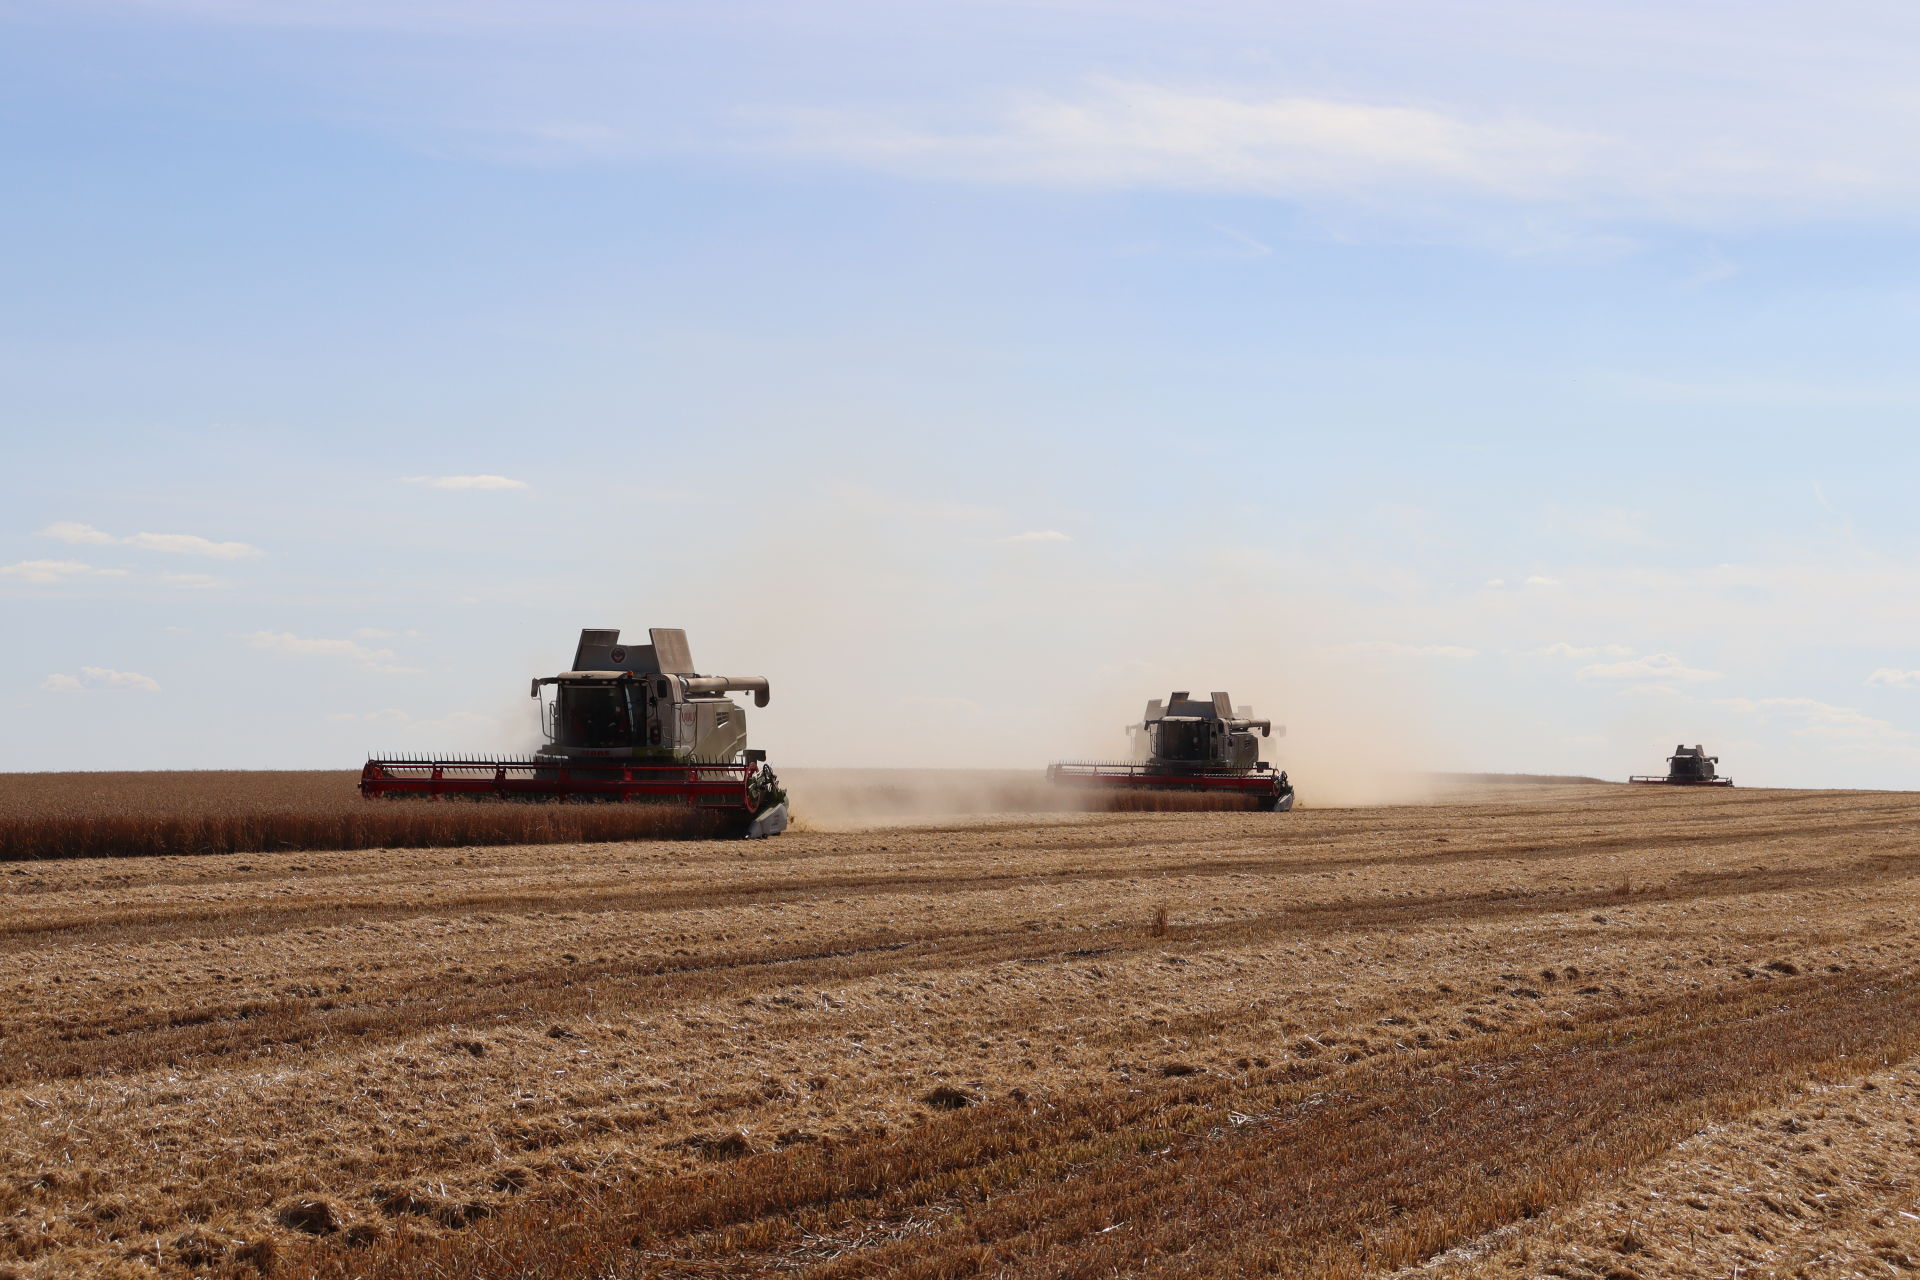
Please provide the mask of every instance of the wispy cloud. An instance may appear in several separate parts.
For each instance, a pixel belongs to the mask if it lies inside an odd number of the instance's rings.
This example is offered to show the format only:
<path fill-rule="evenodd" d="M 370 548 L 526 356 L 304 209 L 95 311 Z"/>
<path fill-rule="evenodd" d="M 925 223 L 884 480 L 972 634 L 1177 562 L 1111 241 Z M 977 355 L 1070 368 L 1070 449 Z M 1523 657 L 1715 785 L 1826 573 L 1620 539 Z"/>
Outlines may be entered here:
<path fill-rule="evenodd" d="M 1574 218 L 1724 224 L 1920 207 L 1920 184 L 1907 157 L 1913 135 L 1894 103 L 1905 88 L 1876 67 L 1883 81 L 1872 89 L 1823 85 L 1795 104 L 1787 96 L 1747 97 L 1736 114 L 1674 93 L 1663 109 L 1604 97 L 1582 112 L 1549 95 L 1476 103 L 1428 92 L 1397 101 L 1366 93 L 1303 94 L 1205 82 L 1173 83 L 1093 77 L 1069 87 L 1006 93 L 984 100 L 866 109 L 796 109 L 772 113 L 769 145 L 785 151 L 910 177 L 1039 186 L 1214 191 L 1385 210 L 1396 201 L 1416 217 L 1435 218 L 1442 203 L 1482 212 L 1549 208 Z M 1625 46 L 1612 51 L 1619 76 L 1636 74 Z M 1715 260 L 1704 278 L 1725 278 L 1729 265 Z M 1747 84 L 1774 78 L 1755 71 Z"/>
<path fill-rule="evenodd" d="M 676 150 L 799 156 L 917 176 L 993 182 L 1245 192 L 1304 202 L 1358 196 L 1421 218 L 1443 203 L 1516 206 L 1523 222 L 1546 204 L 1643 226 L 1648 219 L 1742 224 L 1836 213 L 1913 215 L 1920 208 L 1909 78 L 1897 52 L 1911 45 L 1914 27 L 1902 5 L 1856 0 L 1816 8 L 1775 0 L 1744 6 L 1735 25 L 1715 6 L 1660 5 L 1641 0 L 1608 6 L 1522 5 L 1503 0 L 1371 5 L 949 4 L 940 51 L 930 52 L 908 6 L 856 6 L 864 41 L 852 61 L 827 24 L 792 17 L 771 5 L 767 22 L 717 27 L 697 10 L 588 0 L 36 0 L 27 8 L 104 11 L 158 21 L 288 30 L 314 27 L 446 40 L 442 55 L 395 77 L 315 53 L 344 112 L 376 95 L 393 127 L 439 129 L 502 159 L 573 157 L 613 164 Z M 806 95 L 819 106 L 779 106 L 716 77 L 607 80 L 612 73 L 675 42 L 689 68 L 717 56 L 775 52 L 800 71 L 767 83 L 766 91 Z M 1099 49 L 1088 62 L 1142 66 L 1176 40 L 1186 80 L 1052 79 L 1051 60 L 1007 51 L 1037 36 L 1048 47 Z M 1737 270 L 1715 250 L 1688 272 L 1695 286 Z M 1422 56 L 1411 61 L 1378 51 L 1382 23 Z M 1030 89 L 992 94 L 979 89 L 1036 76 Z M 915 67 L 912 77 L 874 77 L 873 66 Z"/>
<path fill-rule="evenodd" d="M 47 584 L 96 577 L 127 577 L 126 569 L 100 568 L 81 562 L 40 559 L 20 562 L 0 567 L 0 579 L 9 579 L 35 584 Z"/>
<path fill-rule="evenodd" d="M 1874 671 L 1867 679 L 1866 684 L 1915 689 L 1920 689 L 1920 670 L 1903 670 L 1891 668 L 1881 668 Z"/>
<path fill-rule="evenodd" d="M 156 680 L 143 674 L 106 668 L 88 666 L 80 668 L 78 675 L 57 673 L 47 676 L 41 683 L 42 688 L 52 692 L 159 692 L 161 687 Z"/>
<path fill-rule="evenodd" d="M 406 477 L 404 482 L 446 490 L 490 491 L 519 490 L 529 488 L 528 482 L 493 474 L 472 474 L 466 475 L 423 476 Z"/>
<path fill-rule="evenodd" d="M 1849 755 L 1871 758 L 1920 759 L 1920 736 L 1860 710 L 1805 697 L 1774 697 L 1757 699 L 1715 699 L 1713 705 L 1768 720 L 1779 720 L 1794 726 L 1789 730 L 1795 736 L 1817 740 L 1831 749 Z"/>
<path fill-rule="evenodd" d="M 80 545 L 117 545 L 172 554 L 194 555 L 218 559 L 235 560 L 258 557 L 266 554 L 259 548 L 239 541 L 217 541 L 196 535 L 141 532 L 124 536 L 117 536 L 87 524 L 76 522 L 57 522 L 39 530 L 39 536 Z"/>
<path fill-rule="evenodd" d="M 1073 540 L 1070 534 L 1057 530 L 1046 529 L 1022 532 L 995 540 L 1002 543 L 1048 543 L 1069 542 Z"/>
<path fill-rule="evenodd" d="M 1253 260 L 1271 257 L 1274 251 L 1272 246 L 1246 232 L 1224 224 L 1212 223 L 1212 229 L 1232 243 L 1234 247 L 1226 256 L 1242 259 Z"/>
<path fill-rule="evenodd" d="M 1675 656 L 1667 653 L 1655 653 L 1616 663 L 1588 665 L 1575 674 L 1580 681 L 1621 681 L 1698 683 L 1723 678 L 1724 673 L 1688 666 Z"/>
<path fill-rule="evenodd" d="M 291 655 L 329 657 L 351 660 L 368 669 L 386 673 L 411 673 L 419 669 L 396 664 L 397 656 L 392 649 L 370 647 L 354 640 L 298 636 L 292 633 L 261 630 L 236 637 L 253 647 Z"/>
<path fill-rule="evenodd" d="M 1512 119 L 1473 120 L 1435 110 L 1308 96 L 1246 95 L 1097 78 L 1073 94 L 1030 93 L 1007 97 L 969 128 L 917 126 L 897 114 L 800 110 L 783 114 L 787 145 L 796 149 L 914 175 L 1055 186 L 1176 187 L 1282 194 L 1432 182 L 1501 193 L 1536 193 L 1594 167 L 1594 154 L 1611 145 L 1605 137 Z"/>

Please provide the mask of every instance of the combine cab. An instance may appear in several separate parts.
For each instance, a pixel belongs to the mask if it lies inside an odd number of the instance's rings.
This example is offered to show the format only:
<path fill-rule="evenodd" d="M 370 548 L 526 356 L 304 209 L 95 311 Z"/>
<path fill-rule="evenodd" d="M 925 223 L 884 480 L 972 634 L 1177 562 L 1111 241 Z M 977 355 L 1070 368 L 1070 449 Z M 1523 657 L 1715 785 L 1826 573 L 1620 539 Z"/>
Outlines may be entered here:
<path fill-rule="evenodd" d="M 622 645 L 618 630 L 582 630 L 572 671 L 532 681 L 531 696 L 540 700 L 546 744 L 530 757 L 471 759 L 442 756 L 381 757 L 366 762 L 359 788 L 367 798 L 450 797 L 560 801 L 647 801 L 677 804 L 735 819 L 746 836 L 774 835 L 787 827 L 786 797 L 762 752 L 746 749 L 746 711 L 725 694 L 751 691 L 756 706 L 766 707 L 771 693 L 766 678 L 706 676 L 695 673 L 683 629 L 651 629 L 649 645 Z"/>
<path fill-rule="evenodd" d="M 1157 794 L 1179 794 L 1217 798 L 1223 807 L 1241 807 L 1266 811 L 1287 811 L 1293 807 L 1294 790 L 1285 773 L 1258 759 L 1259 739 L 1275 732 L 1270 721 L 1251 718 L 1248 708 L 1236 713 L 1226 692 L 1216 692 L 1205 702 L 1179 690 L 1164 702 L 1151 700 L 1141 724 L 1128 727 L 1136 747 L 1134 763 L 1055 763 L 1048 768 L 1048 779 L 1057 786 L 1100 792 L 1119 799 Z"/>
<path fill-rule="evenodd" d="M 1690 747 L 1680 744 L 1668 759 L 1669 771 L 1666 776 L 1638 775 L 1630 778 L 1631 783 L 1642 784 L 1730 787 L 1734 785 L 1732 779 L 1717 775 L 1715 768 L 1719 761 L 1717 757 L 1707 756 L 1700 744 Z"/>

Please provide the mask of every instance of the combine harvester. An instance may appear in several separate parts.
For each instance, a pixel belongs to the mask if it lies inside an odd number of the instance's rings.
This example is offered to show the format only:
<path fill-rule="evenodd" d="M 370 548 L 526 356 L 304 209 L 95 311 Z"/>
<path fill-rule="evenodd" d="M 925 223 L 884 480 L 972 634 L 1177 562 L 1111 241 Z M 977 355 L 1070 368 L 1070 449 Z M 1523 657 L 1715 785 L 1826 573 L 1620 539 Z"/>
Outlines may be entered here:
<path fill-rule="evenodd" d="M 1127 729 L 1135 745 L 1135 763 L 1055 763 L 1048 768 L 1048 779 L 1057 786 L 1105 794 L 1115 808 L 1130 807 L 1129 801 L 1147 801 L 1137 807 L 1150 808 L 1153 797 L 1203 797 L 1195 807 L 1243 808 L 1271 812 L 1289 811 L 1294 804 L 1294 790 L 1286 775 L 1259 758 L 1259 739 L 1275 732 L 1270 720 L 1253 719 L 1246 707 L 1237 714 L 1226 692 L 1214 692 L 1209 701 L 1194 700 L 1187 691 L 1176 691 L 1165 703 L 1157 699 L 1149 702 L 1142 722 Z"/>
<path fill-rule="evenodd" d="M 622 645 L 618 629 L 585 629 L 581 634 L 572 671 L 532 681 L 531 695 L 540 701 L 546 745 L 528 757 L 488 759 L 398 755 L 367 760 L 359 787 L 367 798 L 440 798 L 667 803 L 718 817 L 744 837 L 776 835 L 788 825 L 787 797 L 761 751 L 746 749 L 746 711 L 724 695 L 751 691 L 757 707 L 766 707 L 771 692 L 766 678 L 697 675 L 683 629 L 650 629 L 650 645 Z"/>
<path fill-rule="evenodd" d="M 1669 772 L 1666 776 L 1636 775 L 1628 780 L 1635 784 L 1730 787 L 1734 785 L 1733 779 L 1717 775 L 1715 768 L 1720 758 L 1707 756 L 1702 745 L 1690 747 L 1678 743 L 1673 755 L 1668 758 Z"/>

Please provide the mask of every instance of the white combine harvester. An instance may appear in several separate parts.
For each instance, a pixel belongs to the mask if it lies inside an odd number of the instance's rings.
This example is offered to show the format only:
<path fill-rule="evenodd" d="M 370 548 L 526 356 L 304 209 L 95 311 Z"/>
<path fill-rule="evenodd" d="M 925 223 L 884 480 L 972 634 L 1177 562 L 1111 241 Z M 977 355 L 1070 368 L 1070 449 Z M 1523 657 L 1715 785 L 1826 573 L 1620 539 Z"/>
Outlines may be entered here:
<path fill-rule="evenodd" d="M 1702 745 L 1690 747 L 1680 743 L 1668 759 L 1669 771 L 1667 775 L 1635 775 L 1628 780 L 1633 784 L 1729 787 L 1734 786 L 1733 779 L 1718 775 L 1716 767 L 1720 759 L 1716 756 L 1707 756 Z"/>
<path fill-rule="evenodd" d="M 1048 779 L 1058 786 L 1094 791 L 1116 798 L 1180 794 L 1212 797 L 1208 803 L 1272 812 L 1292 810 L 1295 792 L 1286 774 L 1260 759 L 1260 739 L 1276 732 L 1270 720 L 1253 718 L 1247 709 L 1235 710 L 1228 692 L 1213 692 L 1208 700 L 1194 699 L 1188 691 L 1175 691 L 1166 701 L 1150 700 L 1141 723 L 1128 727 L 1137 749 L 1135 762 L 1061 762 L 1049 766 Z"/>
<path fill-rule="evenodd" d="M 545 746 L 526 757 L 382 756 L 367 760 L 359 787 L 367 798 L 441 798 L 668 803 L 718 815 L 745 837 L 769 836 L 788 825 L 787 797 L 761 751 L 746 749 L 746 710 L 725 695 L 751 691 L 757 707 L 766 707 L 771 693 L 766 678 L 698 675 L 683 629 L 655 628 L 647 645 L 623 645 L 617 629 L 583 629 L 571 671 L 532 681 L 531 695 L 541 701 Z"/>

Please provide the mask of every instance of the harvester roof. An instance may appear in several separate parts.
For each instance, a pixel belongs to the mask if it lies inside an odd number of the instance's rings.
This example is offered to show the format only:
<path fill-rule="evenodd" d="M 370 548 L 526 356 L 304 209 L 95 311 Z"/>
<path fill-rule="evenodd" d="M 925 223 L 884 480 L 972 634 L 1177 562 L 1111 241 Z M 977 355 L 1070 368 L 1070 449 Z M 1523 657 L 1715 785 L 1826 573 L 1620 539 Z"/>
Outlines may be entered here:
<path fill-rule="evenodd" d="M 684 628 L 651 628 L 649 634 L 651 643 L 644 645 L 622 644 L 619 629 L 582 629 L 572 673 L 627 672 L 645 675 L 691 675 L 696 673 Z"/>
<path fill-rule="evenodd" d="M 1257 729 L 1264 735 L 1272 733 L 1271 721 L 1253 719 L 1250 707 L 1235 708 L 1227 691 L 1215 691 L 1205 700 L 1194 698 L 1189 691 L 1174 691 L 1164 702 L 1158 698 L 1149 702 L 1143 719 L 1146 724 L 1162 723 L 1168 721 L 1205 721 L 1222 722 L 1235 729 Z"/>

